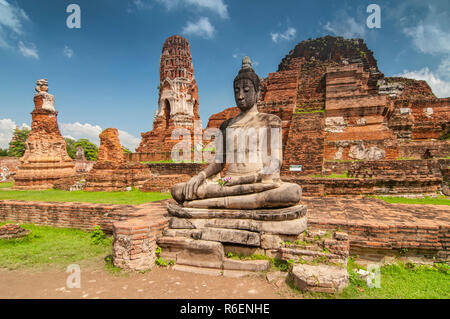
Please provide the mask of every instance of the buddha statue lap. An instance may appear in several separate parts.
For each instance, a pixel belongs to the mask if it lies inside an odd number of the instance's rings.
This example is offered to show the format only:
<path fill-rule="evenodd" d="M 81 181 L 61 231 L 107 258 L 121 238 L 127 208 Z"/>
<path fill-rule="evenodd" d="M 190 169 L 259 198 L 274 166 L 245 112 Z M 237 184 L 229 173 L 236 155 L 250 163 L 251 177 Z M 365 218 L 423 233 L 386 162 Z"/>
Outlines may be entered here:
<path fill-rule="evenodd" d="M 220 132 L 216 138 L 216 149 L 215 160 L 202 171 L 187 182 L 174 185 L 172 189 L 172 196 L 182 207 L 195 208 L 232 209 L 256 209 L 289 207 L 298 204 L 301 198 L 301 187 L 296 184 L 282 182 L 280 178 L 280 170 L 282 162 L 281 119 L 276 115 L 260 113 L 257 108 L 257 102 L 261 93 L 260 80 L 252 68 L 250 59 L 246 56 L 242 62 L 242 67 L 234 81 L 234 90 L 236 104 L 240 111 L 239 115 L 231 119 L 224 121 L 220 127 Z M 224 179 L 218 179 L 219 174 L 225 168 L 228 163 Z"/>

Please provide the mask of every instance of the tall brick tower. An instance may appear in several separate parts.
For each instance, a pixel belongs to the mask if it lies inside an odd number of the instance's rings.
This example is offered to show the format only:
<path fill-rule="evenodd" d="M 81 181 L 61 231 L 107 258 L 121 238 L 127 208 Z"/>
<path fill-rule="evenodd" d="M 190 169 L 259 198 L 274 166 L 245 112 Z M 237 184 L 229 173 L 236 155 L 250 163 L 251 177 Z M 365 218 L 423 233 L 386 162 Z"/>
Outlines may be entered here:
<path fill-rule="evenodd" d="M 142 140 L 136 151 L 140 153 L 148 153 L 164 151 L 170 151 L 173 145 L 178 142 L 171 139 L 172 131 L 177 128 L 185 128 L 193 133 L 194 125 L 194 120 L 200 120 L 198 112 L 199 103 L 198 100 L 198 88 L 195 80 L 192 59 L 189 42 L 184 38 L 178 35 L 175 35 L 168 38 L 163 45 L 160 61 L 160 77 L 158 106 L 153 124 L 153 130 L 142 134 Z"/>

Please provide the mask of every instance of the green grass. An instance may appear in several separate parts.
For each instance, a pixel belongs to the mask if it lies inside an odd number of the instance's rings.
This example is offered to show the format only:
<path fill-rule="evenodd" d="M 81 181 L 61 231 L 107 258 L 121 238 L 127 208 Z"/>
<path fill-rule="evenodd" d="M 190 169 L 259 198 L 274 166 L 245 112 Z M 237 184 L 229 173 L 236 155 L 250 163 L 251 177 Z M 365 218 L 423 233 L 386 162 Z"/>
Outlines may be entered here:
<path fill-rule="evenodd" d="M 350 284 L 343 292 L 335 297 L 340 298 L 352 299 L 356 298 L 361 299 L 365 299 L 369 298 L 376 299 L 446 299 L 450 298 L 450 269 L 448 265 L 442 264 L 438 267 L 428 266 L 424 265 L 418 266 L 410 263 L 406 264 L 400 263 L 381 267 L 380 271 L 381 275 L 380 288 L 369 288 L 365 282 L 352 269 L 362 267 L 356 267 L 353 262 L 349 261 L 348 269 L 350 278 Z"/>
<path fill-rule="evenodd" d="M 419 204 L 440 205 L 450 205 L 450 198 L 445 196 L 440 196 L 436 198 L 434 198 L 426 196 L 423 198 L 407 198 L 401 197 L 379 196 L 375 196 L 375 198 L 377 198 L 389 203 L 406 204 Z"/>
<path fill-rule="evenodd" d="M 13 187 L 14 183 L 12 182 L 0 182 L 0 188 L 9 188 Z"/>
<path fill-rule="evenodd" d="M 318 113 L 322 113 L 325 111 L 323 110 L 311 110 L 299 109 L 294 112 L 294 114 L 303 114 Z"/>
<path fill-rule="evenodd" d="M 366 269 L 354 262 L 353 258 L 349 258 L 347 269 L 349 274 L 349 284 L 340 294 L 331 294 L 312 292 L 303 292 L 294 286 L 292 281 L 289 277 L 287 282 L 292 291 L 301 295 L 305 298 L 336 299 L 450 299 L 450 267 L 446 264 L 435 264 L 435 266 L 407 264 L 399 263 L 380 267 L 380 288 L 369 288 L 366 282 L 353 269 Z"/>
<path fill-rule="evenodd" d="M 321 174 L 308 175 L 308 177 L 319 178 L 351 178 L 348 175 L 348 171 L 344 172 L 346 173 L 341 174 L 337 174 L 333 173 L 330 175 L 319 175 Z"/>
<path fill-rule="evenodd" d="M 149 202 L 171 198 L 170 193 L 145 192 L 141 192 L 138 190 L 134 190 L 126 192 L 104 192 L 66 191 L 50 189 L 49 190 L 37 191 L 4 190 L 0 191 L 0 200 L 13 200 L 59 202 L 80 202 L 93 203 L 116 204 L 122 204 L 137 205 Z"/>
<path fill-rule="evenodd" d="M 37 268 L 50 265 L 66 267 L 70 264 L 77 263 L 97 257 L 105 257 L 112 253 L 112 237 L 106 238 L 102 240 L 97 244 L 93 243 L 89 232 L 75 229 L 65 228 L 56 228 L 48 226 L 37 226 L 30 224 L 25 224 L 21 227 L 32 231 L 29 235 L 23 238 L 10 240 L 0 239 L 0 268 L 17 269 L 34 267 L 32 268 Z"/>

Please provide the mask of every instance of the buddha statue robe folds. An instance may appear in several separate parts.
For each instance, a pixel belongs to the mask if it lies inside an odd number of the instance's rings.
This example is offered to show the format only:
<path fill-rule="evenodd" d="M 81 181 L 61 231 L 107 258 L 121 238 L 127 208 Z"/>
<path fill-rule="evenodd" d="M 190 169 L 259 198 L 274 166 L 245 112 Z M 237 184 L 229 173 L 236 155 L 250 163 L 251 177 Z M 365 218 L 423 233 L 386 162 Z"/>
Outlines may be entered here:
<path fill-rule="evenodd" d="M 172 189 L 172 196 L 181 206 L 190 208 L 233 209 L 256 209 L 289 207 L 298 204 L 301 198 L 301 187 L 296 184 L 282 182 L 280 178 L 280 170 L 282 162 L 281 120 L 278 116 L 259 112 L 257 108 L 257 102 L 261 92 L 259 77 L 252 68 L 250 59 L 246 56 L 242 62 L 242 67 L 234 81 L 234 91 L 236 104 L 240 111 L 239 115 L 231 119 L 224 121 L 220 127 L 220 132 L 216 137 L 216 152 L 214 162 L 210 163 L 205 169 L 185 183 L 176 184 Z M 225 176 L 222 180 L 218 175 L 226 168 Z"/>

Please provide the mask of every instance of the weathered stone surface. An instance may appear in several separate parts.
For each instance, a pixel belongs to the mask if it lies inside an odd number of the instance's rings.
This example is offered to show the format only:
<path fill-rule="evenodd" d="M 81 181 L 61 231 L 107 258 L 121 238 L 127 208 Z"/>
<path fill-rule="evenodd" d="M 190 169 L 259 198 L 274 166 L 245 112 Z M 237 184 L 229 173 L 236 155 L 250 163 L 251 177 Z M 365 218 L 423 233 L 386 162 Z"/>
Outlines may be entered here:
<path fill-rule="evenodd" d="M 277 221 L 292 220 L 306 216 L 307 210 L 306 206 L 300 205 L 286 208 L 276 209 L 243 210 L 234 209 L 212 209 L 186 208 L 175 204 L 169 203 L 167 207 L 170 215 L 181 218 L 203 219 L 210 218 L 237 219 L 249 219 L 267 221 Z"/>
<path fill-rule="evenodd" d="M 157 240 L 158 245 L 163 249 L 169 249 L 169 251 L 176 251 L 178 252 L 176 260 L 176 264 L 198 267 L 217 268 L 222 270 L 224 255 L 223 246 L 218 242 L 191 239 L 180 237 L 162 237 Z"/>
<path fill-rule="evenodd" d="M 241 230 L 230 229 L 212 228 L 202 228 L 200 229 L 168 229 L 164 231 L 164 236 L 171 237 L 183 237 L 196 239 L 200 240 L 215 241 L 225 243 L 230 243 L 247 245 L 252 246 L 260 246 L 260 236 L 258 233 Z"/>
<path fill-rule="evenodd" d="M 251 246 L 260 246 L 260 236 L 258 233 L 241 230 L 228 229 L 212 228 L 205 228 L 201 230 L 202 234 L 201 238 L 204 240 L 217 241 L 226 243 L 230 243 L 241 244 Z"/>
<path fill-rule="evenodd" d="M 280 279 L 285 280 L 288 275 L 288 273 L 286 272 L 277 271 L 275 272 L 268 272 L 266 275 L 266 279 L 271 283 L 275 283 L 279 281 Z"/>
<path fill-rule="evenodd" d="M 216 276 L 220 276 L 223 274 L 222 271 L 223 270 L 211 268 L 199 267 L 183 265 L 174 265 L 173 268 L 174 270 L 179 271 L 187 272 L 204 275 Z"/>
<path fill-rule="evenodd" d="M 301 233 L 306 229 L 307 223 L 307 218 L 305 216 L 297 219 L 284 221 L 263 221 L 247 219 L 222 219 L 218 218 L 208 219 L 199 219 L 193 218 L 187 219 L 174 217 L 170 218 L 170 227 L 176 229 L 199 229 L 208 227 L 247 230 L 255 232 L 261 232 L 274 234 L 293 235 L 297 235 Z"/>
<path fill-rule="evenodd" d="M 261 248 L 266 249 L 277 249 L 281 247 L 283 242 L 287 241 L 294 242 L 297 238 L 297 236 L 281 235 L 265 234 L 261 234 Z"/>
<path fill-rule="evenodd" d="M 67 153 L 65 141 L 60 132 L 57 121 L 57 116 L 58 112 L 54 109 L 54 96 L 48 93 L 48 84 L 46 80 L 39 80 L 36 89 L 37 93 L 34 99 L 35 107 L 32 113 L 32 125 L 31 130 L 25 143 L 25 152 L 22 158 L 20 159 L 21 163 L 18 167 L 16 175 L 14 176 L 15 182 L 14 189 L 47 189 L 52 188 L 56 180 L 72 176 L 76 174 L 73 162 Z"/>
<path fill-rule="evenodd" d="M 236 260 L 225 258 L 223 265 L 224 270 L 230 270 L 249 271 L 256 272 L 265 271 L 269 269 L 270 265 L 270 261 L 268 260 Z"/>
<path fill-rule="evenodd" d="M 302 291 L 336 293 L 342 291 L 348 284 L 348 274 L 346 268 L 327 265 L 314 265 L 300 264 L 294 266 L 291 275 L 295 286 Z"/>

